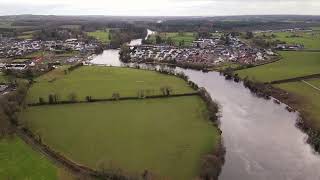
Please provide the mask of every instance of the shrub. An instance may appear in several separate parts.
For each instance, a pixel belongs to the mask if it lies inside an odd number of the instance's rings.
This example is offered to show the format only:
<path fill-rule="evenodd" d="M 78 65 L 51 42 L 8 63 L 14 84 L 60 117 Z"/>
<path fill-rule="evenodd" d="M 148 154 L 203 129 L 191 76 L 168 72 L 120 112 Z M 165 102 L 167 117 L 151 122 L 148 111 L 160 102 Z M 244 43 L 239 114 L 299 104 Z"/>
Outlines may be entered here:
<path fill-rule="evenodd" d="M 72 92 L 71 94 L 70 92 L 69 99 L 72 103 L 73 102 L 77 102 L 77 96 L 75 92 Z"/>
<path fill-rule="evenodd" d="M 91 102 L 92 101 L 92 97 L 90 96 L 86 96 L 86 100 L 87 102 Z"/>
<path fill-rule="evenodd" d="M 57 104 L 59 101 L 59 96 L 56 94 L 51 94 L 48 96 L 49 104 Z"/>
<path fill-rule="evenodd" d="M 170 96 L 173 91 L 171 87 L 161 87 L 160 90 L 161 91 L 163 96 Z"/>
<path fill-rule="evenodd" d="M 52 94 L 51 94 L 48 96 L 49 104 L 54 104 L 54 98 Z"/>
<path fill-rule="evenodd" d="M 40 97 L 39 98 L 39 104 L 45 104 L 44 98 Z"/>
<path fill-rule="evenodd" d="M 138 98 L 142 99 L 146 97 L 144 90 L 139 90 L 138 93 Z"/>
<path fill-rule="evenodd" d="M 112 94 L 112 99 L 116 100 L 116 101 L 120 99 L 120 94 L 116 92 Z"/>

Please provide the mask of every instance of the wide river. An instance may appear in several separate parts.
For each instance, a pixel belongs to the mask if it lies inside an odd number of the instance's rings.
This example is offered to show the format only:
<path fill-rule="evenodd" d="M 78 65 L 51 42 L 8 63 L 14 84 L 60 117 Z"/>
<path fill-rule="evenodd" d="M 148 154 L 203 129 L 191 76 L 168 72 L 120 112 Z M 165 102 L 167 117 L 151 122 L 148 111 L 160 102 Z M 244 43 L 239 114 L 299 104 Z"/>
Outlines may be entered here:
<path fill-rule="evenodd" d="M 259 98 L 254 95 L 240 83 L 226 80 L 216 72 L 202 73 L 204 72 L 177 68 L 176 71 L 182 71 L 201 87 L 205 87 L 211 95 L 221 106 L 221 127 L 224 144 L 226 148 L 226 160 L 219 178 L 221 180 L 320 180 L 320 156 L 314 153 L 310 146 L 305 143 L 306 135 L 294 126 L 299 114 L 286 112 L 284 104 L 278 105 L 271 100 L 267 100 Z M 119 50 L 107 50 L 92 60 L 93 64 L 117 66 L 122 66 L 119 57 Z M 136 45 L 141 44 L 141 39 L 139 40 L 133 40 L 130 44 Z M 148 31 L 148 35 L 154 32 Z"/>

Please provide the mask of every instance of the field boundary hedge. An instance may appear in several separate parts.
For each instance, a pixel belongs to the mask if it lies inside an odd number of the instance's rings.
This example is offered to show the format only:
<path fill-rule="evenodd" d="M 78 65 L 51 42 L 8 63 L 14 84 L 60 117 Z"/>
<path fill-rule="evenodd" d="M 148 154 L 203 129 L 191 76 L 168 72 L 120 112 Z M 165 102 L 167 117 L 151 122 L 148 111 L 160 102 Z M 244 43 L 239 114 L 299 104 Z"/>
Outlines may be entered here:
<path fill-rule="evenodd" d="M 277 84 L 286 83 L 299 81 L 304 80 L 315 78 L 320 78 L 320 73 L 316 74 L 315 74 L 304 76 L 293 78 L 286 79 L 273 81 L 269 82 L 271 84 Z"/>
<path fill-rule="evenodd" d="M 50 103 L 46 102 L 42 103 L 31 103 L 27 105 L 30 106 L 36 106 L 53 105 L 72 104 L 85 103 L 104 102 L 120 101 L 133 100 L 153 99 L 171 98 L 178 97 L 182 97 L 199 95 L 199 92 L 195 92 L 191 93 L 174 94 L 170 95 L 158 95 L 142 97 L 120 97 L 116 99 L 115 98 L 97 99 L 91 99 L 87 101 L 60 101 L 56 103 Z"/>

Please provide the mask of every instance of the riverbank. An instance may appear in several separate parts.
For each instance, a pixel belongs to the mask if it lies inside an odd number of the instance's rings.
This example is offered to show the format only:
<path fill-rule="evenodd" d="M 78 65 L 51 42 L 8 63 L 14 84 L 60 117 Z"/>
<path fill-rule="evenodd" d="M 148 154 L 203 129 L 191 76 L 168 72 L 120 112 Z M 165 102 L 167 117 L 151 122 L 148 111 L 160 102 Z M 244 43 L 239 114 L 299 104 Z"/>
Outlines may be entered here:
<path fill-rule="evenodd" d="M 312 146 L 315 151 L 320 152 L 320 131 L 317 129 L 315 127 L 312 120 L 311 121 L 312 116 L 301 108 L 301 105 L 304 100 L 300 97 L 292 93 L 290 93 L 284 90 L 274 86 L 272 84 L 255 82 L 246 78 L 244 79 L 240 79 L 243 83 L 245 87 L 249 89 L 253 93 L 257 95 L 257 96 L 268 100 L 269 99 L 274 98 L 275 104 L 283 103 L 287 105 L 286 110 L 292 112 L 299 111 L 299 117 L 296 121 L 296 126 L 308 135 L 307 142 Z M 230 78 L 230 74 L 224 74 L 227 79 L 232 80 L 239 82 L 239 77 L 234 75 Z"/>

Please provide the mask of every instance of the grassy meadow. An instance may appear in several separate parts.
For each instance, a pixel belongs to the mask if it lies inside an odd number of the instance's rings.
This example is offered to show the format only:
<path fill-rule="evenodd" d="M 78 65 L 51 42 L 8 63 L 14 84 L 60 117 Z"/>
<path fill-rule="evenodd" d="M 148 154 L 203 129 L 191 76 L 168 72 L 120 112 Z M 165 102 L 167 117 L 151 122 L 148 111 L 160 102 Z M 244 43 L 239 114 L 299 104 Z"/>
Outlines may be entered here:
<path fill-rule="evenodd" d="M 64 73 L 64 69 L 57 69 L 34 80 L 36 81 L 30 89 L 27 98 L 27 103 L 33 103 L 38 102 L 39 98 L 40 97 L 44 98 L 47 102 L 49 94 L 58 94 L 60 100 L 69 100 L 68 98 L 71 93 L 76 93 L 78 100 L 85 100 L 85 96 L 92 96 L 92 98 L 111 98 L 113 93 L 120 93 L 120 97 L 136 97 L 139 90 L 149 90 L 150 94 L 148 95 L 157 95 L 161 94 L 160 88 L 165 87 L 171 87 L 174 93 L 187 93 L 195 91 L 189 87 L 183 80 L 174 76 L 164 75 L 153 71 L 141 70 L 126 68 L 106 67 L 86 66 L 77 69 L 66 75 Z"/>
<path fill-rule="evenodd" d="M 312 30 L 316 31 L 320 31 L 320 27 L 312 27 Z"/>
<path fill-rule="evenodd" d="M 277 37 L 270 39 L 273 40 L 278 40 L 283 41 L 289 44 L 303 44 L 305 47 L 305 49 L 319 49 L 320 51 L 320 32 L 318 31 L 314 31 L 312 32 L 286 32 L 270 33 L 266 33 L 264 34 L 271 36 L 269 35 L 273 34 Z"/>
<path fill-rule="evenodd" d="M 75 30 L 80 30 L 81 29 L 81 25 L 63 25 L 59 27 L 61 27 L 61 28 Z"/>
<path fill-rule="evenodd" d="M 191 32 L 180 32 L 182 33 L 176 32 L 164 32 L 160 33 L 154 34 L 149 37 L 150 41 L 154 43 L 156 42 L 156 36 L 158 35 L 164 40 L 165 40 L 170 37 L 173 41 L 176 44 L 174 45 L 179 45 L 180 42 L 184 41 L 185 43 L 185 45 L 190 45 L 196 38 L 196 37 L 195 33 Z"/>
<path fill-rule="evenodd" d="M 58 179 L 58 173 L 60 170 L 47 159 L 38 152 L 34 151 L 32 148 L 17 137 L 10 138 L 0 139 L 0 179 L 7 180 L 50 180 L 54 180 Z"/>
<path fill-rule="evenodd" d="M 1 72 L 0 73 L 0 83 L 6 83 L 8 80 L 6 76 Z"/>
<path fill-rule="evenodd" d="M 41 56 L 46 57 L 73 57 L 81 54 L 80 53 L 79 51 L 69 51 L 61 53 L 57 53 L 46 51 L 36 51 L 32 53 L 25 56 L 27 58 L 32 58 L 43 57 Z"/>
<path fill-rule="evenodd" d="M 291 83 L 287 83 L 276 85 L 278 87 L 296 95 L 302 99 L 301 104 L 299 104 L 300 109 L 305 112 L 309 115 L 308 119 L 312 121 L 313 126 L 317 129 L 320 130 L 320 91 L 315 89 L 303 82 L 293 82 Z M 320 79 L 312 79 L 307 81 L 309 83 L 319 88 L 320 88 Z"/>
<path fill-rule="evenodd" d="M 22 39 L 32 39 L 34 34 L 38 31 L 26 31 L 24 32 L 17 37 L 17 38 Z"/>
<path fill-rule="evenodd" d="M 211 125 L 208 119 L 206 106 L 199 96 L 195 96 L 187 97 L 125 101 L 97 103 L 51 106 L 28 107 L 21 115 L 31 129 L 41 135 L 43 141 L 51 147 L 77 162 L 98 169 L 104 164 L 104 168 L 120 168 L 125 172 L 130 174 L 141 173 L 146 169 L 150 170 L 158 176 L 165 177 L 172 179 L 192 179 L 198 175 L 201 161 L 201 157 L 215 148 L 220 137 L 215 127 Z"/>
<path fill-rule="evenodd" d="M 243 78 L 247 76 L 251 79 L 262 82 L 270 82 L 270 81 L 286 79 L 320 73 L 320 52 L 280 52 L 282 59 L 279 61 L 269 64 L 252 68 L 237 71 L 238 74 Z"/>
<path fill-rule="evenodd" d="M 107 43 L 110 42 L 109 35 L 109 31 L 107 28 L 104 32 L 104 30 L 99 30 L 91 32 L 87 32 L 87 35 L 95 38 L 99 41 L 103 43 Z"/>

